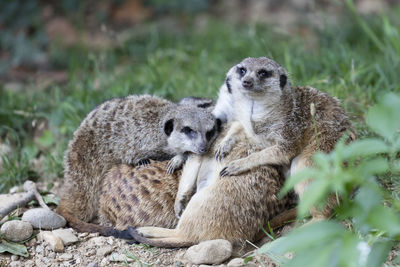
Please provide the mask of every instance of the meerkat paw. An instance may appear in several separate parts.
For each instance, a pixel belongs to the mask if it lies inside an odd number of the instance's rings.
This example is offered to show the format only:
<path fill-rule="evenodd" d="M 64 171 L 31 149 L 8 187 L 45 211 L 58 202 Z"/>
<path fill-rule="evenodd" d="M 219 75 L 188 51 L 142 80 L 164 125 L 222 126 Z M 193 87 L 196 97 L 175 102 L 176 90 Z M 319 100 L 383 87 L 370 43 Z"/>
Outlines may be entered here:
<path fill-rule="evenodd" d="M 175 214 L 179 220 L 184 210 L 185 209 L 189 199 L 189 196 L 187 195 L 183 195 L 181 196 L 177 196 L 175 200 L 174 208 Z"/>
<path fill-rule="evenodd" d="M 182 166 L 185 160 L 185 157 L 182 155 L 176 155 L 168 162 L 167 167 L 167 174 L 171 174 L 174 173 L 175 170 Z"/>
<path fill-rule="evenodd" d="M 224 140 L 219 144 L 217 146 L 216 153 L 215 151 L 215 156 L 218 161 L 221 161 L 231 150 L 234 143 L 234 140 L 230 138 L 226 140 Z"/>
<path fill-rule="evenodd" d="M 139 166 L 146 166 L 150 164 L 150 160 L 148 159 L 141 159 L 143 160 L 139 160 L 137 164 Z"/>
<path fill-rule="evenodd" d="M 238 159 L 240 160 L 235 160 L 231 162 L 225 167 L 221 170 L 220 175 L 222 177 L 227 176 L 231 176 L 240 174 L 248 170 L 246 162 L 248 160 Z"/>

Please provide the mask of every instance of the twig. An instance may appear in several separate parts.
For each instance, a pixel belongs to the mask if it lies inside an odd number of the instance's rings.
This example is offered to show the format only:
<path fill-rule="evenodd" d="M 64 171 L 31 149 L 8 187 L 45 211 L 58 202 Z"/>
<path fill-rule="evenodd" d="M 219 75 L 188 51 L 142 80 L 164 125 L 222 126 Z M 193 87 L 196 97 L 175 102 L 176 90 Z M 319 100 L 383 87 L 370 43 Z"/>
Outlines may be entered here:
<path fill-rule="evenodd" d="M 17 208 L 22 207 L 26 205 L 31 201 L 36 199 L 39 202 L 40 206 L 46 209 L 51 209 L 44 203 L 43 199 L 37 190 L 36 185 L 35 183 L 29 180 L 27 180 L 24 184 L 24 190 L 26 193 L 23 197 L 15 202 L 10 204 L 4 208 L 0 209 L 0 220 L 2 219 Z"/>

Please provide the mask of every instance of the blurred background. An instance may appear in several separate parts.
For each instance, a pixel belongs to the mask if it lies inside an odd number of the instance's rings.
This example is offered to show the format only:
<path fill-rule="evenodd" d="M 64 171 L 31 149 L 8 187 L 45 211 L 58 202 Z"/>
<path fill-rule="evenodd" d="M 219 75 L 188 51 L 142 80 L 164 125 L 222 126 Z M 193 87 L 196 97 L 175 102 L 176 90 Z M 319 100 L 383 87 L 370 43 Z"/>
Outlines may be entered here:
<path fill-rule="evenodd" d="M 350 115 L 359 136 L 371 135 L 364 126 L 365 109 L 376 102 L 382 92 L 391 91 L 400 92 L 400 8 L 398 0 L 335 0 L 169 0 L 107 0 L 99 1 L 61 0 L 57 1 L 35 0 L 1 0 L 0 8 L 0 192 L 7 192 L 11 186 L 20 184 L 28 178 L 50 182 L 62 176 L 62 158 L 68 142 L 80 122 L 89 111 L 106 99 L 133 94 L 155 94 L 175 101 L 187 95 L 216 98 L 219 86 L 223 83 L 226 71 L 234 64 L 246 57 L 268 56 L 276 60 L 288 69 L 293 84 L 314 86 L 341 99 L 343 106 Z"/>

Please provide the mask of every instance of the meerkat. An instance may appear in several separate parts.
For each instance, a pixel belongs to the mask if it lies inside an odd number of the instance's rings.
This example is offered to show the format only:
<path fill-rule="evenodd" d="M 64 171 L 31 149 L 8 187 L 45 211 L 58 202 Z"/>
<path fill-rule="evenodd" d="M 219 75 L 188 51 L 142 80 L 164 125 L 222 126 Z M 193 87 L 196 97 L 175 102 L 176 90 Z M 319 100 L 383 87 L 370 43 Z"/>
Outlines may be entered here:
<path fill-rule="evenodd" d="M 193 184 L 197 185 L 196 193 L 191 197 L 182 213 L 175 229 L 156 227 L 142 227 L 136 228 L 128 227 L 127 231 L 135 241 L 159 247 L 184 247 L 193 245 L 202 241 L 222 238 L 230 241 L 235 245 L 241 245 L 247 240 L 253 241 L 258 238 L 259 229 L 277 215 L 285 211 L 294 204 L 295 198 L 289 195 L 281 199 L 277 196 L 285 180 L 282 166 L 270 166 L 266 165 L 253 168 L 249 172 L 239 175 L 234 179 L 219 179 L 219 174 L 225 164 L 229 162 L 249 155 L 256 152 L 260 149 L 258 144 L 250 142 L 244 132 L 239 132 L 236 144 L 228 155 L 218 162 L 214 156 L 217 145 L 212 146 L 206 154 L 189 157 L 184 166 L 175 203 L 175 210 L 179 215 L 188 199 L 187 195 L 193 188 Z M 217 137 L 216 143 L 220 142 L 222 137 Z M 225 129 L 219 136 L 226 134 Z"/>
<path fill-rule="evenodd" d="M 106 173 L 113 165 L 122 163 L 135 165 L 146 162 L 150 159 L 165 159 L 173 157 L 168 163 L 167 169 L 169 173 L 183 163 L 188 152 L 201 154 L 205 152 L 216 136 L 218 122 L 208 110 L 197 106 L 181 105 L 154 96 L 144 95 L 142 96 L 130 96 L 123 98 L 106 101 L 89 113 L 75 132 L 66 152 L 64 162 L 65 169 L 64 174 L 64 188 L 57 211 L 67 219 L 73 227 L 75 219 L 88 222 L 97 215 L 102 183 Z"/>
<path fill-rule="evenodd" d="M 228 71 L 225 84 L 221 87 L 218 99 L 213 114 L 224 121 L 233 121 L 233 126 L 220 144 L 216 151 L 217 158 L 222 158 L 228 154 L 236 143 L 237 133 L 243 130 L 252 142 L 262 144 L 265 148 L 240 159 L 229 162 L 221 172 L 221 176 L 232 176 L 240 174 L 259 166 L 272 165 L 289 165 L 291 175 L 302 169 L 313 165 L 311 158 L 316 151 L 330 152 L 337 142 L 350 127 L 349 119 L 337 99 L 312 87 L 292 86 L 289 80 L 287 71 L 276 62 L 266 57 L 247 58 L 233 67 Z M 295 185 L 295 192 L 301 197 L 304 193 L 309 181 Z M 328 217 L 329 209 L 321 213 L 312 210 L 313 217 Z"/>

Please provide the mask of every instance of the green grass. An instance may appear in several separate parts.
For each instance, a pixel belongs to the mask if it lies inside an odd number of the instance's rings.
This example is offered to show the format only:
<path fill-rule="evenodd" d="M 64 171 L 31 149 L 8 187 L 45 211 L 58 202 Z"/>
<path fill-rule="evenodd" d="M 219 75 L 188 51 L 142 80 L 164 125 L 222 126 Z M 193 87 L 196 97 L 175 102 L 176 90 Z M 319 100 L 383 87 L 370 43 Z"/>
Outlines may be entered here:
<path fill-rule="evenodd" d="M 50 47 L 50 57 L 53 65 L 68 71 L 68 81 L 64 84 L 56 84 L 43 88 L 34 83 L 27 84 L 22 93 L 7 91 L 0 87 L 0 135 L 3 143 L 9 143 L 12 149 L 0 174 L 0 190 L 5 191 L 12 185 L 19 184 L 29 177 L 39 176 L 44 179 L 53 179 L 62 176 L 62 155 L 73 132 L 87 113 L 104 100 L 131 94 L 155 94 L 175 101 L 185 96 L 199 96 L 216 98 L 219 86 L 223 83 L 225 74 L 231 66 L 246 57 L 269 56 L 288 68 L 293 84 L 313 86 L 340 98 L 360 135 L 369 135 L 363 124 L 363 113 L 384 91 L 394 91 L 400 93 L 400 9 L 394 9 L 387 15 L 360 17 L 349 4 L 348 12 L 337 26 L 326 26 L 322 31 L 306 25 L 309 35 L 279 33 L 273 26 L 245 25 L 234 25 L 215 20 L 209 21 L 205 27 L 196 27 L 194 22 L 179 30 L 172 30 L 156 24 L 145 25 L 132 31 L 129 39 L 108 49 L 94 50 L 81 46 L 65 49 L 53 43 Z M 48 131 L 40 132 L 35 125 L 41 122 L 48 123 Z M 40 167 L 33 167 L 33 161 L 42 156 Z"/>

